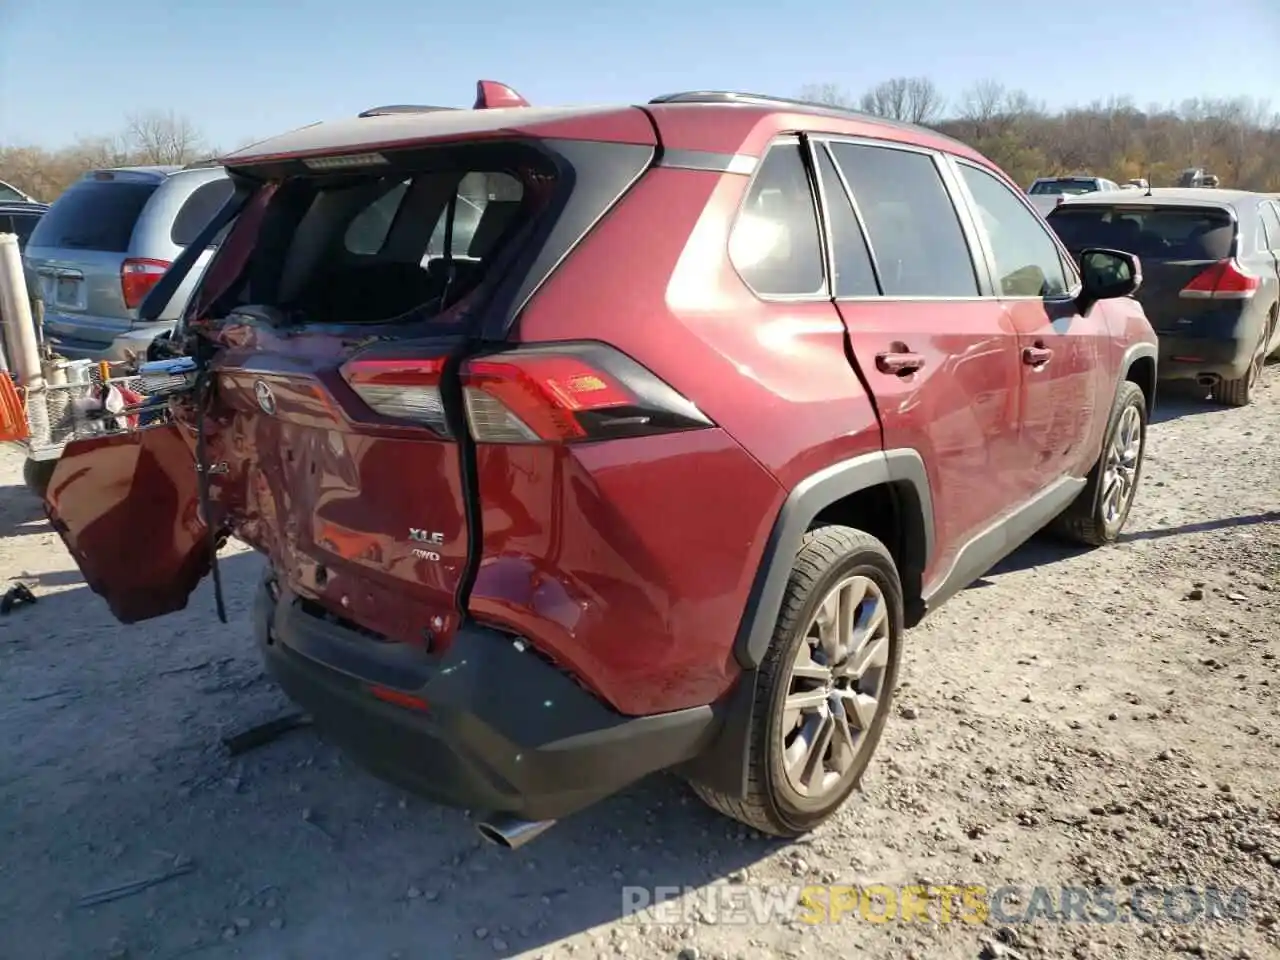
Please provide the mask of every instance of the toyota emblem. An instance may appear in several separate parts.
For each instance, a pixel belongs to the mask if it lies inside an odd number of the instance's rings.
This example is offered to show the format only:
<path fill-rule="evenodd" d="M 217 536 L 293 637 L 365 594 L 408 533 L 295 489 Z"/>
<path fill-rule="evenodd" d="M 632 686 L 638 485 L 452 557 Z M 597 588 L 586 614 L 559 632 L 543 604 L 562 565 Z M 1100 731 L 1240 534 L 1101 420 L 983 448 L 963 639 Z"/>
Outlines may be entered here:
<path fill-rule="evenodd" d="M 267 415 L 274 415 L 276 411 L 276 401 L 272 390 L 268 383 L 260 379 L 254 383 L 254 392 L 259 406 Z"/>

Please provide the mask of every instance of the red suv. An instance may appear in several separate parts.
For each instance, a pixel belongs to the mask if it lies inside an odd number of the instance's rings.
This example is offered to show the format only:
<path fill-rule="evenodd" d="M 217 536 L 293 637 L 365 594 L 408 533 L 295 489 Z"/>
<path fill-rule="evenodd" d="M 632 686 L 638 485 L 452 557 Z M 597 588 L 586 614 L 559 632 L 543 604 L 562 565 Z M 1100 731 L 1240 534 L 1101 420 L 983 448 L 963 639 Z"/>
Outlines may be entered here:
<path fill-rule="evenodd" d="M 1156 378 L 1156 339 L 1135 299 L 1140 264 L 1120 251 L 1082 250 L 1080 270 L 1015 185 L 974 150 L 930 131 L 811 104 L 740 94 L 686 92 L 640 106 L 531 108 L 504 86 L 482 82 L 476 109 L 388 108 L 287 133 L 225 158 L 237 192 L 205 232 L 228 230 L 163 358 L 145 369 L 152 390 L 170 395 L 166 422 L 69 446 L 47 489 L 47 510 L 91 586 L 127 624 L 179 610 L 216 560 L 215 545 L 233 534 L 269 558 L 253 620 L 270 671 L 324 732 L 374 772 L 447 804 L 493 812 L 481 832 L 510 847 L 655 770 L 676 770 L 714 807 L 768 834 L 798 836 L 832 815 L 858 783 L 889 715 L 904 630 L 1047 524 L 1088 545 L 1114 541 L 1134 498 Z M 191 265 L 184 254 L 141 311 L 157 311 Z"/>

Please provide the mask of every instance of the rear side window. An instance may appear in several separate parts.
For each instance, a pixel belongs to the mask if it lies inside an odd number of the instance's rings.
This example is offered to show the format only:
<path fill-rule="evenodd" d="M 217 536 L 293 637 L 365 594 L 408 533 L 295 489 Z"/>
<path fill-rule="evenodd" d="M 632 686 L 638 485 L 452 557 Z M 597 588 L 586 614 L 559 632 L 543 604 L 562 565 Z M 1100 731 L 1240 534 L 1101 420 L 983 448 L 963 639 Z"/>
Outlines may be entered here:
<path fill-rule="evenodd" d="M 192 243 L 229 199 L 235 190 L 230 178 L 221 178 L 201 185 L 187 198 L 174 220 L 170 236 L 172 242 L 176 245 L 185 247 Z M 222 240 L 220 235 L 210 245 L 215 246 Z"/>
<path fill-rule="evenodd" d="M 1067 247 L 1074 252 L 1093 247 L 1117 249 L 1155 260 L 1222 260 L 1232 256 L 1236 228 L 1229 214 L 1223 209 L 1170 206 L 1085 206 L 1067 205 L 1055 209 L 1047 219 Z"/>
<path fill-rule="evenodd" d="M 1051 235 L 1017 195 L 990 173 L 962 162 L 958 168 L 973 197 L 992 248 L 998 294 L 1007 297 L 1057 297 L 1066 293 L 1068 285 L 1058 248 Z"/>
<path fill-rule="evenodd" d="M 127 252 L 134 228 L 143 209 L 158 187 L 156 183 L 114 180 L 87 180 L 74 185 L 60 197 L 44 215 L 30 238 L 30 246 L 119 253 Z"/>
<path fill-rule="evenodd" d="M 765 296 L 803 296 L 824 292 L 825 275 L 815 203 L 798 142 L 771 146 L 762 162 L 731 233 L 729 243 L 730 259 L 740 276 L 755 293 Z"/>
<path fill-rule="evenodd" d="M 831 234 L 835 265 L 834 285 L 837 297 L 863 297 L 876 296 L 880 293 L 872 262 L 870 252 L 847 191 L 826 148 L 822 145 L 817 149 L 818 167 L 826 203 Z"/>
<path fill-rule="evenodd" d="M 926 154 L 892 148 L 835 142 L 831 151 L 849 184 L 866 228 L 885 297 L 936 298 L 976 297 L 979 293 L 973 260 L 954 207 L 933 158 Z"/>
<path fill-rule="evenodd" d="M 6 184 L 0 182 L 0 201 L 15 202 L 21 202 L 27 200 L 20 192 Z"/>

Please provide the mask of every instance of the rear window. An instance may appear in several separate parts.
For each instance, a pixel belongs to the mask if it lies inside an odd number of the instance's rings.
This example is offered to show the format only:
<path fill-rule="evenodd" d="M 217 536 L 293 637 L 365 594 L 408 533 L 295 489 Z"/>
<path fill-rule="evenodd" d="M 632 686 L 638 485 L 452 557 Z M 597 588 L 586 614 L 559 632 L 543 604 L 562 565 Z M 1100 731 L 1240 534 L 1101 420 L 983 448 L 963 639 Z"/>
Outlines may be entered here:
<path fill-rule="evenodd" d="M 1078 195 L 1097 191 L 1100 186 L 1099 181 L 1091 179 L 1067 178 L 1050 180 L 1041 180 L 1034 183 L 1029 191 L 1030 195 Z"/>
<path fill-rule="evenodd" d="M 234 186 L 230 178 L 221 178 L 201 185 L 192 192 L 179 211 L 172 225 L 170 239 L 176 245 L 184 247 L 192 243 L 230 198 L 234 190 Z M 221 239 L 220 235 L 209 245 L 216 246 Z"/>
<path fill-rule="evenodd" d="M 408 159 L 391 175 L 294 177 L 276 184 L 260 216 L 252 211 L 258 200 L 241 212 L 240 221 L 205 275 L 210 289 L 202 290 L 196 307 L 215 319 L 242 305 L 266 306 L 282 312 L 290 323 L 379 324 L 433 320 L 457 305 L 488 282 L 491 267 L 515 240 L 531 233 L 521 229 L 553 193 L 555 170 L 538 154 L 518 155 L 528 166 L 508 161 L 487 169 L 458 167 L 456 154 L 449 169 L 429 169 L 424 157 L 416 169 Z M 488 158 L 499 152 L 491 148 L 481 152 Z"/>
<path fill-rule="evenodd" d="M 1231 257 L 1235 230 L 1232 218 L 1222 209 L 1167 207 L 1096 207 L 1067 205 L 1055 209 L 1047 219 L 1069 250 L 1078 251 L 1088 247 L 1101 247 L 1121 250 L 1154 260 L 1221 260 Z"/>
<path fill-rule="evenodd" d="M 119 253 L 126 253 L 136 223 L 147 202 L 158 187 L 156 183 L 129 181 L 87 180 L 75 185 L 62 195 L 43 216 L 30 239 L 30 247 L 74 249 Z"/>

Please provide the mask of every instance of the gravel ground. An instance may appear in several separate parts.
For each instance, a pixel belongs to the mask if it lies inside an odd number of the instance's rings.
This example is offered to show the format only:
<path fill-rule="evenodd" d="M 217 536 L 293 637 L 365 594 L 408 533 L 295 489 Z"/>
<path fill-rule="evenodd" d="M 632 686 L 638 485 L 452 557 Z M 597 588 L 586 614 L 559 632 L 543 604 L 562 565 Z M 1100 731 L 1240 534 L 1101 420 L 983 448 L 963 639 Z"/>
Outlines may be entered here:
<path fill-rule="evenodd" d="M 286 701 L 259 670 L 246 621 L 257 558 L 231 551 L 224 560 L 231 626 L 218 625 L 206 586 L 183 614 L 131 628 L 119 626 L 87 588 L 21 484 L 18 458 L 0 453 L 0 576 L 30 583 L 40 601 L 0 619 L 0 839 L 0 957 L 17 959 L 90 957 L 415 958 L 540 956 L 973 958 L 978 957 L 1278 957 L 1280 949 L 1280 369 L 1271 368 L 1268 388 L 1252 408 L 1231 411 L 1168 396 L 1152 430 L 1145 478 L 1123 542 L 1090 554 L 1035 540 L 909 635 L 899 704 L 864 786 L 834 822 L 799 844 L 769 842 L 709 813 L 672 777 L 658 777 L 561 825 L 515 854 L 480 844 L 464 815 L 406 796 L 362 773 L 304 729 L 233 759 L 220 739 L 287 711 Z M 1244 919 L 1189 923 L 935 922 L 870 922 L 855 913 L 837 924 L 712 922 L 710 913 L 676 924 L 623 919 L 623 886 L 760 887 L 826 883 L 1018 886 L 1113 885 L 1122 904 L 1139 884 L 1248 889 Z M 86 906 L 86 895 L 169 872 L 170 879 L 114 901 Z"/>

